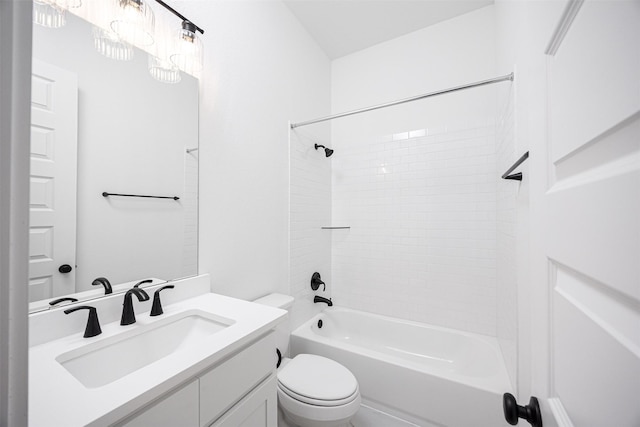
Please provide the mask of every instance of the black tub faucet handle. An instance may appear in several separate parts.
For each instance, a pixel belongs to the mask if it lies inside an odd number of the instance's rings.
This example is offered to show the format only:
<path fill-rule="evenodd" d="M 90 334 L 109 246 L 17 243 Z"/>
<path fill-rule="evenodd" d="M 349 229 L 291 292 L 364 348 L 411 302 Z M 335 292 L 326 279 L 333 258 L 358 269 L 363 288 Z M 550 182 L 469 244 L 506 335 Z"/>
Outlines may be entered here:
<path fill-rule="evenodd" d="M 320 273 L 316 272 L 314 272 L 311 278 L 311 286 L 312 290 L 317 291 L 321 283 L 323 286 L 323 291 L 327 290 L 326 289 L 326 284 L 321 279 Z"/>

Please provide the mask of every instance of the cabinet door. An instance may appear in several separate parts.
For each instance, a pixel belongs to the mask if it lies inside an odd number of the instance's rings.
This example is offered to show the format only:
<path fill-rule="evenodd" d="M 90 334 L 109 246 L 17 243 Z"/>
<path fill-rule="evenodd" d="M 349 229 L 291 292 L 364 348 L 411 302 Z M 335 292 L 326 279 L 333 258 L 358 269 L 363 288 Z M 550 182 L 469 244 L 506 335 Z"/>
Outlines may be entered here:
<path fill-rule="evenodd" d="M 273 373 L 262 384 L 257 387 L 236 405 L 229 410 L 224 416 L 210 427 L 277 427 L 277 404 L 276 377 Z"/>
<path fill-rule="evenodd" d="M 198 403 L 199 387 L 198 380 L 194 380 L 186 386 L 144 409 L 132 418 L 120 425 L 123 427 L 160 427 L 164 426 L 169 427 L 199 427 L 199 412 Z"/>
<path fill-rule="evenodd" d="M 204 427 L 209 425 L 229 410 L 249 392 L 263 382 L 267 377 L 275 372 L 275 342 L 273 332 L 247 347 L 200 377 L 200 425 Z"/>

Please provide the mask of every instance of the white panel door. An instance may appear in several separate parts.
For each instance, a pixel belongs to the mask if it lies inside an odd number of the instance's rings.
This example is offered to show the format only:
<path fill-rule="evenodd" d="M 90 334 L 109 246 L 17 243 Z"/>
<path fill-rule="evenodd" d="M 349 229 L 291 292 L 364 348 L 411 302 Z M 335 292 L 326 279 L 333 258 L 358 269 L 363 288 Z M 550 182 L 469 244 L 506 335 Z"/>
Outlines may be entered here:
<path fill-rule="evenodd" d="M 34 59 L 32 75 L 32 99 L 30 205 L 29 270 L 29 300 L 35 301 L 75 292 L 76 203 L 77 147 L 78 97 L 77 76 L 73 73 Z M 69 273 L 60 273 L 59 268 L 67 263 L 72 269 Z"/>
<path fill-rule="evenodd" d="M 548 319 L 538 319 L 548 325 L 545 344 L 537 348 L 548 348 L 543 372 L 548 378 L 548 410 L 544 425 L 640 427 L 640 1 L 571 1 L 579 9 L 574 19 L 565 19 L 563 28 L 570 27 L 558 49 L 548 57 L 548 126 L 547 169 L 548 189 L 544 197 L 544 252 L 547 262 Z"/>

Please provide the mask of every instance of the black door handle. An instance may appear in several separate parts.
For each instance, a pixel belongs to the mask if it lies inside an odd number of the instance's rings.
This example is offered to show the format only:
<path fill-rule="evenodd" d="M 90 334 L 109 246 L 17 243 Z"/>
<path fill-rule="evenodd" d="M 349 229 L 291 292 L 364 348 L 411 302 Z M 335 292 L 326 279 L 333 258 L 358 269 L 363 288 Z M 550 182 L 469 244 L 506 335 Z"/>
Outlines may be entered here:
<path fill-rule="evenodd" d="M 67 264 L 64 264 L 60 266 L 58 270 L 61 273 L 68 273 L 72 271 L 72 267 L 71 266 Z"/>
<path fill-rule="evenodd" d="M 541 427 L 543 426 L 541 413 L 538 401 L 535 395 L 531 397 L 528 405 L 524 406 L 518 405 L 514 396 L 510 393 L 504 393 L 503 398 L 503 408 L 506 421 L 511 425 L 517 425 L 520 417 L 530 423 L 532 427 Z"/>

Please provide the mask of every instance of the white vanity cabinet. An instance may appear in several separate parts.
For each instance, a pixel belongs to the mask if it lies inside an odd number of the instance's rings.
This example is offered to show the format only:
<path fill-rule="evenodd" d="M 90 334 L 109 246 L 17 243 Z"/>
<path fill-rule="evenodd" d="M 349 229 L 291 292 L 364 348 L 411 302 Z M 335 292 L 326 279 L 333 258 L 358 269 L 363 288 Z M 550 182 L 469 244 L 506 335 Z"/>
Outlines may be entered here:
<path fill-rule="evenodd" d="M 277 427 L 277 397 L 276 386 L 277 378 L 274 373 L 258 387 L 257 387 L 216 422 L 211 425 L 211 427 Z"/>
<path fill-rule="evenodd" d="M 171 427 L 238 427 L 242 426 L 253 427 L 277 427 L 277 406 L 275 362 L 275 340 L 272 332 L 204 371 L 177 390 L 160 398 L 125 421 L 121 426 L 132 427 L 164 426 Z"/>
<path fill-rule="evenodd" d="M 198 380 L 194 380 L 177 391 L 173 392 L 157 401 L 121 425 L 129 427 L 170 426 L 191 427 L 199 427 L 199 422 L 198 401 L 199 391 Z"/>

